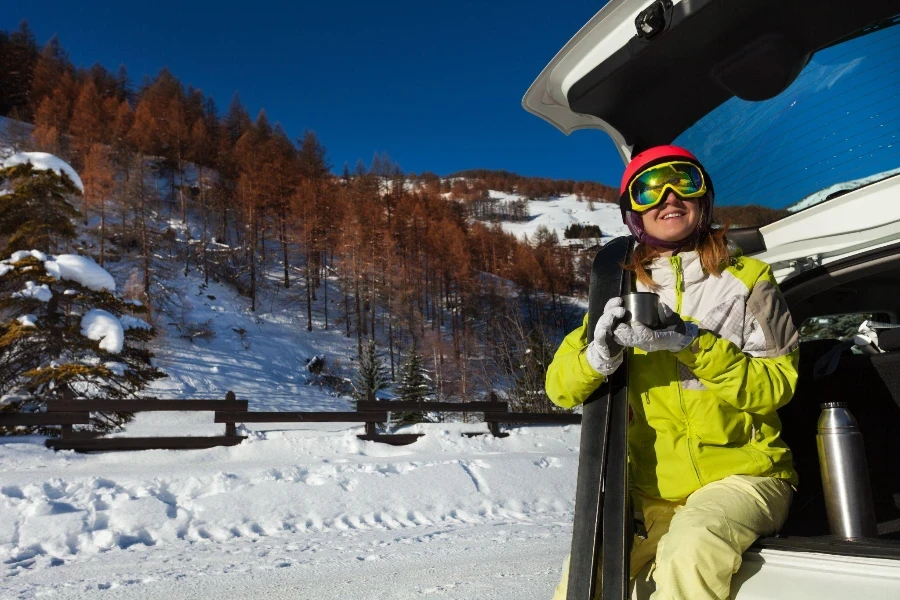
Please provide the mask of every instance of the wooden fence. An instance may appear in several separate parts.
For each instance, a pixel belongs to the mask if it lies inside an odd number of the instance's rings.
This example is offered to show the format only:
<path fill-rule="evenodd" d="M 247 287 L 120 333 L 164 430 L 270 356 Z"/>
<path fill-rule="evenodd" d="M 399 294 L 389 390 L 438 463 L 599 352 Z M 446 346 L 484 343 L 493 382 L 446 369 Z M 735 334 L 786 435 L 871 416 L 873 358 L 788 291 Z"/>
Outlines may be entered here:
<path fill-rule="evenodd" d="M 364 423 L 366 433 L 356 436 L 362 440 L 398 445 L 412 444 L 424 433 L 378 433 L 377 424 L 388 422 L 389 412 L 460 413 L 480 413 L 487 426 L 487 431 L 465 433 L 470 436 L 490 433 L 497 438 L 510 435 L 500 430 L 500 424 L 578 424 L 582 416 L 575 414 L 539 413 L 509 413 L 507 403 L 499 401 L 494 393 L 490 393 L 490 401 L 465 403 L 375 400 L 371 394 L 368 400 L 357 402 L 357 412 L 249 412 L 248 400 L 238 400 L 230 390 L 223 399 L 195 400 L 94 400 L 77 400 L 69 393 L 61 399 L 49 399 L 47 411 L 40 413 L 0 413 L 0 426 L 33 425 L 60 425 L 60 437 L 45 440 L 47 447 L 58 450 L 69 449 L 79 451 L 115 451 L 157 449 L 197 449 L 240 444 L 247 437 L 237 435 L 237 423 L 308 423 L 319 422 Z M 213 422 L 226 424 L 224 435 L 214 436 L 142 437 L 105 437 L 94 431 L 73 430 L 73 425 L 89 425 L 91 412 L 147 412 L 152 411 L 214 411 Z"/>

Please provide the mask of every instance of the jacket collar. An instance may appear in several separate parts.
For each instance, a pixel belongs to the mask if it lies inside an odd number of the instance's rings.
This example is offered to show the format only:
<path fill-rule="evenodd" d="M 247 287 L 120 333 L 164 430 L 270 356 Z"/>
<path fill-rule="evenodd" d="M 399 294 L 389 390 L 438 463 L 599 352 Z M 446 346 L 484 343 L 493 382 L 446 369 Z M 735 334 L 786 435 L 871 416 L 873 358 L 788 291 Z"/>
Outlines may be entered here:
<path fill-rule="evenodd" d="M 707 276 L 703 269 L 698 253 L 695 251 L 681 252 L 672 258 L 660 257 L 652 261 L 649 266 L 652 278 L 656 283 L 664 288 L 674 287 L 676 282 L 676 269 L 680 267 L 682 280 L 685 288 L 701 281 Z"/>

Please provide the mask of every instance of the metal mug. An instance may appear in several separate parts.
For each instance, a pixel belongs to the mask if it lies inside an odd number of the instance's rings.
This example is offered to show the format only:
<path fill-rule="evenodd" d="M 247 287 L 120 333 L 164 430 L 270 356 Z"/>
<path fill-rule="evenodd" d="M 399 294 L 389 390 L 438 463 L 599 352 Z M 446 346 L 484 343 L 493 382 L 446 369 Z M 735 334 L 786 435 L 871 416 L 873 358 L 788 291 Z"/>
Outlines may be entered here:
<path fill-rule="evenodd" d="M 659 327 L 659 315 L 658 311 L 659 301 L 659 295 L 649 292 L 637 292 L 623 295 L 623 305 L 626 311 L 625 322 L 633 322 L 637 321 L 651 328 Z"/>

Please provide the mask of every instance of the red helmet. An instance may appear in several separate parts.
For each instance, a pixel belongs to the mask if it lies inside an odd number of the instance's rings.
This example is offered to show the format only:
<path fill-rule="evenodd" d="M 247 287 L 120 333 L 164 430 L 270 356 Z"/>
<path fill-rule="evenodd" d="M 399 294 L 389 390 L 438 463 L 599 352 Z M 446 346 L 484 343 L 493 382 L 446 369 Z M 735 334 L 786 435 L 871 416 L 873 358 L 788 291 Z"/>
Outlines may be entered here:
<path fill-rule="evenodd" d="M 654 163 L 659 163 L 669 161 L 675 159 L 684 159 L 697 164 L 697 166 L 703 168 L 696 156 L 686 149 L 672 145 L 663 145 L 650 148 L 640 153 L 633 157 L 626 167 L 620 186 L 620 197 L 626 194 L 628 184 L 633 176 Z"/>
<path fill-rule="evenodd" d="M 690 240 L 685 240 L 677 242 L 665 242 L 650 236 L 644 231 L 640 214 L 634 212 L 631 207 L 631 202 L 627 192 L 631 179 L 645 169 L 653 165 L 675 160 L 684 160 L 694 163 L 702 171 L 707 187 L 707 193 L 705 197 L 700 199 L 702 208 L 701 219 L 696 235 L 710 226 L 712 219 L 712 208 L 714 196 L 713 184 L 708 174 L 696 156 L 689 151 L 681 147 L 672 145 L 663 145 L 650 148 L 641 152 L 632 158 L 626 167 L 620 186 L 620 207 L 624 222 L 638 242 L 673 249 L 680 248 Z"/>

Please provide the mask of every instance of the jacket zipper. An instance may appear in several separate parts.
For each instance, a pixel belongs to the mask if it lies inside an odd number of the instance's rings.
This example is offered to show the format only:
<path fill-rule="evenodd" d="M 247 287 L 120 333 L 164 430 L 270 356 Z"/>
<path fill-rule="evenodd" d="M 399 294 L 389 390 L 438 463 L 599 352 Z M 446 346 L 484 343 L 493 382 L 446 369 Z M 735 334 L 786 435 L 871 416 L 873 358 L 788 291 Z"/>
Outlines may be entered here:
<path fill-rule="evenodd" d="M 680 406 L 684 415 L 687 432 L 687 445 L 692 468 L 701 486 L 705 484 L 700 475 L 692 443 L 692 430 L 685 406 L 680 378 L 680 371 L 677 359 L 674 362 L 675 372 L 675 379 L 678 392 Z M 670 263 L 675 276 L 675 290 L 676 304 L 675 311 L 680 315 L 682 311 L 683 299 L 683 274 L 681 261 L 681 257 L 676 255 L 670 258 Z"/>

